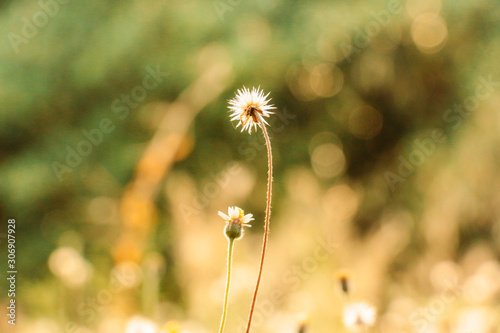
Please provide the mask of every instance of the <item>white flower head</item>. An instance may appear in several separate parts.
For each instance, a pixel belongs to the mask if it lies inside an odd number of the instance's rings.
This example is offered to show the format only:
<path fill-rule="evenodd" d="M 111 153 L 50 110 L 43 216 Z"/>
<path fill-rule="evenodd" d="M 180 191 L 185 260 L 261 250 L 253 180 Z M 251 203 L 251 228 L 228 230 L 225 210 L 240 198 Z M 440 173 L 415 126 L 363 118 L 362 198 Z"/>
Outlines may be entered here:
<path fill-rule="evenodd" d="M 157 328 L 155 324 L 151 321 L 141 316 L 134 316 L 127 322 L 125 330 L 125 333 L 155 333 L 157 332 Z"/>
<path fill-rule="evenodd" d="M 244 87 L 238 90 L 236 95 L 233 99 L 229 100 L 230 117 L 231 121 L 238 120 L 239 121 L 236 127 L 242 125 L 242 131 L 247 130 L 251 135 L 252 127 L 256 130 L 256 129 L 260 122 L 269 125 L 265 120 L 264 117 L 268 117 L 275 112 L 269 111 L 276 108 L 272 105 L 268 104 L 271 99 L 267 99 L 270 93 L 265 96 L 263 90 L 254 87 L 251 91 L 248 88 Z"/>
<path fill-rule="evenodd" d="M 343 313 L 343 321 L 347 328 L 354 331 L 358 331 L 366 327 L 371 327 L 375 322 L 376 317 L 376 313 L 374 308 L 368 304 L 364 302 L 359 302 L 355 303 L 352 303 L 346 306 Z"/>
<path fill-rule="evenodd" d="M 243 234 L 243 226 L 250 227 L 252 226 L 248 223 L 254 219 L 252 214 L 244 214 L 244 211 L 240 208 L 236 206 L 228 208 L 228 216 L 219 210 L 218 215 L 222 217 L 226 222 L 225 234 L 229 238 L 239 239 Z"/>

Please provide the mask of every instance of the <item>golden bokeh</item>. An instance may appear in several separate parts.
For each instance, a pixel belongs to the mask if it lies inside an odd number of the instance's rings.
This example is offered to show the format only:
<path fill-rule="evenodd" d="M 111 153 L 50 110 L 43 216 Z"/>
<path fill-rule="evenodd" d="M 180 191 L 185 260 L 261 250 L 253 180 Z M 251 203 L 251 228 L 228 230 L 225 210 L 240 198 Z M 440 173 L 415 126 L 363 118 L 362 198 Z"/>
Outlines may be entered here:
<path fill-rule="evenodd" d="M 448 31 L 446 21 L 439 15 L 435 13 L 422 13 L 413 20 L 411 31 L 412 38 L 417 47 L 424 53 L 435 53 L 441 50 L 444 46 L 448 37 Z"/>

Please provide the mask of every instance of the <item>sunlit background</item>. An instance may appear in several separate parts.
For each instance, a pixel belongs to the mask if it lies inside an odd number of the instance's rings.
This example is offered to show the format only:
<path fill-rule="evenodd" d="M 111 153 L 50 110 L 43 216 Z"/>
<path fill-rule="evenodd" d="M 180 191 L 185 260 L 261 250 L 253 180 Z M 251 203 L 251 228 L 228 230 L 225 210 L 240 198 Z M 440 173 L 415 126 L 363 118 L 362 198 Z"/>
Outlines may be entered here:
<path fill-rule="evenodd" d="M 17 333 L 101 333 L 218 332 L 225 282 L 227 241 L 223 234 L 224 222 L 216 213 L 236 204 L 256 217 L 243 238 L 235 243 L 227 332 L 244 332 L 260 256 L 265 204 L 267 161 L 261 133 L 241 133 L 228 118 L 227 102 L 240 87 L 262 87 L 277 108 L 269 127 L 274 153 L 274 191 L 270 243 L 252 329 L 256 333 L 343 332 L 500 333 L 500 65 L 500 2 L 493 0 L 288 1 L 284 0 L 134 1 L 21 0 L 3 2 L 0 8 L 0 99 L 0 219 L 0 271 L 7 272 L 7 218 L 17 219 Z M 367 307 L 376 311 L 374 323 L 361 328 L 350 312 Z M 7 332 L 7 281 L 1 278 L 1 332 Z M 343 277 L 349 280 L 348 296 L 338 286 Z"/>

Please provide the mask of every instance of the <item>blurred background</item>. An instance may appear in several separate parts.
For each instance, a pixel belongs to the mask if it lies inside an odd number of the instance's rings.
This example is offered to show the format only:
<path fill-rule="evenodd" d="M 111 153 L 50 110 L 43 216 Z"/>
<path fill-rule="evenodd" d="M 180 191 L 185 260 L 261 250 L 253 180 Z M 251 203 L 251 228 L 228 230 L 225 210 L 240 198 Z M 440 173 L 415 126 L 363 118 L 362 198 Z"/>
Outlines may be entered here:
<path fill-rule="evenodd" d="M 278 113 L 268 120 L 274 155 L 274 191 L 270 241 L 252 332 L 330 332 L 345 332 L 343 308 L 351 302 L 365 301 L 376 309 L 377 321 L 365 332 L 499 332 L 500 290 L 500 68 L 500 2 L 493 0 L 287 1 L 283 0 L 157 1 L 99 1 L 43 0 L 39 1 L 5 1 L 1 3 L 0 120 L 0 252 L 2 272 L 7 272 L 7 218 L 17 219 L 17 332 L 96 332 L 216 332 L 220 318 L 225 280 L 227 241 L 223 234 L 224 222 L 216 213 L 236 204 L 256 217 L 243 239 L 236 242 L 227 332 L 244 332 L 259 260 L 265 204 L 266 154 L 261 133 L 241 133 L 228 119 L 227 102 L 241 86 L 260 87 L 270 95 Z M 339 293 L 337 271 L 348 270 L 352 287 L 348 297 Z M 4 310 L 8 303 L 6 278 L 0 279 L 0 305 Z M 10 329 L 4 313 L 0 331 Z"/>

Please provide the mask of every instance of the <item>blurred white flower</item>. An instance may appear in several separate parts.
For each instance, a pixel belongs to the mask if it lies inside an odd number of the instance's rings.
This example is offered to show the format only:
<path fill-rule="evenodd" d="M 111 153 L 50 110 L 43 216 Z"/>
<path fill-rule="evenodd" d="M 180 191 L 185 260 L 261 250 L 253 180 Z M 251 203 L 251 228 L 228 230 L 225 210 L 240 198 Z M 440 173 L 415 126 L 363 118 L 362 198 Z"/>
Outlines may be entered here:
<path fill-rule="evenodd" d="M 471 332 L 478 333 L 495 332 L 494 327 L 497 326 L 495 322 L 498 317 L 498 313 L 494 312 L 497 310 L 492 310 L 485 307 L 468 307 L 458 312 L 457 318 L 455 323 L 454 328 L 451 332 L 456 333 L 469 333 Z"/>
<path fill-rule="evenodd" d="M 139 316 L 134 316 L 127 322 L 125 330 L 125 333 L 156 333 L 157 331 L 157 326 L 151 321 L 146 318 Z"/>
<path fill-rule="evenodd" d="M 78 251 L 70 247 L 58 247 L 50 256 L 48 262 L 49 268 L 53 274 L 59 278 L 68 288 L 77 288 L 83 286 L 90 278 L 92 274 L 92 267 L 81 255 Z"/>
<path fill-rule="evenodd" d="M 367 303 L 363 302 L 359 302 L 355 303 L 352 303 L 346 306 L 343 313 L 343 319 L 344 323 L 348 329 L 355 331 L 361 330 L 366 327 L 371 327 L 375 322 L 376 316 L 375 309 Z"/>
<path fill-rule="evenodd" d="M 231 114 L 230 115 L 231 121 L 238 120 L 239 121 L 236 127 L 242 125 L 242 131 L 247 130 L 251 135 L 253 125 L 255 130 L 260 122 L 269 125 L 264 119 L 263 117 L 267 117 L 275 112 L 269 111 L 276 108 L 272 105 L 268 105 L 270 99 L 266 99 L 270 94 L 264 95 L 264 92 L 258 88 L 252 88 L 251 92 L 248 88 L 244 87 L 242 89 L 237 91 L 236 97 L 229 101 Z"/>

